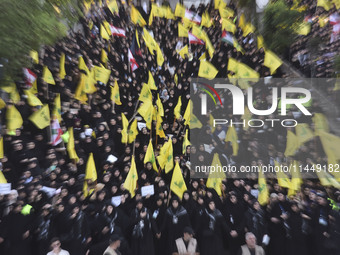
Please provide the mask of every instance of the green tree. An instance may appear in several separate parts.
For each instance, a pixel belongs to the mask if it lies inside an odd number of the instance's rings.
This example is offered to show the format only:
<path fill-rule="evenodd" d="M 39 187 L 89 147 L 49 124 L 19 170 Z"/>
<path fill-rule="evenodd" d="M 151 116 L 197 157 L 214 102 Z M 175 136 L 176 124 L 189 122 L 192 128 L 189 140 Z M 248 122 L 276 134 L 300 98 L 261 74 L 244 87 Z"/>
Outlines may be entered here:
<path fill-rule="evenodd" d="M 0 3 L 0 61 L 3 66 L 2 77 L 17 77 L 22 67 L 30 67 L 30 60 L 28 55 L 31 50 L 38 50 L 43 45 L 52 45 L 59 39 L 66 35 L 67 30 L 78 20 L 81 10 L 78 0 L 1 0 Z"/>
<path fill-rule="evenodd" d="M 303 18 L 303 14 L 295 10 L 290 10 L 283 0 L 278 0 L 280 1 L 272 2 L 266 7 L 263 19 L 264 25 L 264 33 L 263 35 L 266 43 L 269 48 L 279 54 L 282 54 L 293 42 L 296 36 L 293 27 L 296 22 L 301 22 Z"/>

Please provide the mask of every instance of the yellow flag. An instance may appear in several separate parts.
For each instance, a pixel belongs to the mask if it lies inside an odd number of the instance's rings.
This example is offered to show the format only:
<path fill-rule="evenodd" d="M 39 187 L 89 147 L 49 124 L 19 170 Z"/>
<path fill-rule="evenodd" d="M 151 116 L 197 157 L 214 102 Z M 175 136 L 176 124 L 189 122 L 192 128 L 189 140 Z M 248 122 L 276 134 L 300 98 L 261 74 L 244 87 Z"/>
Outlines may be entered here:
<path fill-rule="evenodd" d="M 209 79 L 213 79 L 217 75 L 218 71 L 212 64 L 207 61 L 200 61 L 200 65 L 199 69 L 198 76 Z"/>
<path fill-rule="evenodd" d="M 38 64 L 39 63 L 39 59 L 38 52 L 33 50 L 30 51 L 30 56 L 35 64 Z"/>
<path fill-rule="evenodd" d="M 194 114 L 192 112 L 189 123 L 189 127 L 192 129 L 198 128 L 202 128 L 202 124 Z"/>
<path fill-rule="evenodd" d="M 262 36 L 263 35 L 259 35 L 258 37 L 257 35 L 257 45 L 258 49 L 265 48 L 264 45 L 264 40 Z"/>
<path fill-rule="evenodd" d="M 86 74 L 89 74 L 90 73 L 88 68 L 86 64 L 85 63 L 85 62 L 82 56 L 79 57 L 78 66 L 79 70 L 82 70 L 86 72 Z"/>
<path fill-rule="evenodd" d="M 146 25 L 146 22 L 138 10 L 132 5 L 131 8 L 131 15 L 130 13 L 131 20 L 134 24 L 138 24 L 142 27 Z"/>
<path fill-rule="evenodd" d="M 143 102 L 148 101 L 152 101 L 152 95 L 148 85 L 144 83 L 141 90 L 138 100 Z"/>
<path fill-rule="evenodd" d="M 10 131 L 14 131 L 17 129 L 21 128 L 22 124 L 23 124 L 23 120 L 20 113 L 13 104 L 12 106 L 8 106 L 6 113 L 6 125 L 8 130 Z"/>
<path fill-rule="evenodd" d="M 215 129 L 214 124 L 214 120 L 215 120 L 212 114 L 210 112 L 209 117 L 209 123 L 211 130 L 212 133 L 214 133 Z"/>
<path fill-rule="evenodd" d="M 111 101 L 115 101 L 113 102 L 118 105 L 122 105 L 121 101 L 120 100 L 120 95 L 119 88 L 117 80 L 116 79 L 114 86 L 112 87 L 111 85 Z"/>
<path fill-rule="evenodd" d="M 157 93 L 157 99 L 156 103 L 158 110 L 158 112 L 160 116 L 164 116 L 164 110 L 163 105 L 159 97 L 159 93 Z"/>
<path fill-rule="evenodd" d="M 136 138 L 138 134 L 137 123 L 137 119 L 135 119 L 132 123 L 128 132 L 128 143 L 132 143 Z"/>
<path fill-rule="evenodd" d="M 193 105 L 192 104 L 191 100 L 189 100 L 187 107 L 183 116 L 183 119 L 185 119 L 185 121 L 184 125 L 189 125 L 189 126 L 191 129 L 200 128 L 202 127 L 202 124 L 198 119 L 192 112 Z"/>
<path fill-rule="evenodd" d="M 178 23 L 178 37 L 188 37 L 188 33 L 190 31 L 186 28 L 180 23 Z"/>
<path fill-rule="evenodd" d="M 54 108 L 52 112 L 52 119 L 57 118 L 59 123 L 61 123 L 62 120 L 61 115 L 61 105 L 60 94 L 58 93 L 54 100 Z"/>
<path fill-rule="evenodd" d="M 178 162 L 176 162 L 176 165 L 174 169 L 171 181 L 170 188 L 181 200 L 183 196 L 183 194 L 187 189 L 182 173 Z"/>
<path fill-rule="evenodd" d="M 12 81 L 8 81 L 4 84 L 2 84 L 1 89 L 8 93 L 10 98 L 13 102 L 15 104 L 19 102 L 20 100 L 20 95 L 17 89 L 16 84 Z M 36 81 L 35 82 L 36 84 Z"/>
<path fill-rule="evenodd" d="M 110 77 L 111 71 L 110 69 L 107 69 L 103 67 L 98 66 L 94 66 L 94 72 L 95 76 L 94 78 L 95 80 L 103 83 L 103 84 L 107 84 L 108 81 Z"/>
<path fill-rule="evenodd" d="M 234 72 L 236 75 L 238 71 L 238 66 L 239 62 L 235 59 L 233 58 L 229 58 L 228 61 L 228 70 Z"/>
<path fill-rule="evenodd" d="M 122 124 L 123 128 L 121 132 L 122 135 L 121 142 L 125 144 L 128 142 L 128 125 L 129 125 L 128 121 L 126 117 L 122 112 L 121 114 L 122 120 Z"/>
<path fill-rule="evenodd" d="M 183 59 L 185 59 L 185 55 L 189 55 L 188 46 L 189 45 L 187 45 L 183 47 L 178 53 L 182 58 Z"/>
<path fill-rule="evenodd" d="M 206 35 L 205 31 L 198 26 L 197 25 L 193 25 L 191 33 L 198 38 L 203 40 L 207 35 Z"/>
<path fill-rule="evenodd" d="M 212 26 L 212 22 L 210 17 L 207 11 L 206 10 L 202 16 L 201 26 L 204 26 L 208 28 Z"/>
<path fill-rule="evenodd" d="M 69 138 L 67 145 L 67 149 L 69 157 L 71 160 L 75 160 L 75 162 L 77 162 L 79 161 L 79 157 L 77 155 L 75 148 L 74 136 L 73 127 L 69 127 L 71 128 L 68 128 Z"/>
<path fill-rule="evenodd" d="M 340 158 L 340 152 L 339 147 L 340 141 L 340 137 L 336 136 L 332 134 L 321 131 L 319 131 L 319 134 L 320 138 L 323 148 L 328 160 L 328 164 L 336 164 L 337 162 Z"/>
<path fill-rule="evenodd" d="M 183 119 L 185 119 L 185 125 L 188 125 L 190 121 L 190 117 L 192 112 L 191 100 L 189 100 L 189 101 L 186 108 L 185 112 L 183 116 Z"/>
<path fill-rule="evenodd" d="M 214 8 L 217 9 L 224 8 L 226 5 L 227 4 L 223 1 L 225 0 L 214 0 Z"/>
<path fill-rule="evenodd" d="M 331 1 L 333 2 L 337 10 L 339 10 L 340 8 L 340 0 L 335 0 Z"/>
<path fill-rule="evenodd" d="M 239 78 L 245 79 L 249 79 L 254 82 L 257 82 L 260 76 L 259 73 L 254 70 L 245 64 L 243 63 L 238 63 L 237 76 Z"/>
<path fill-rule="evenodd" d="M 239 19 L 238 25 L 242 30 L 243 31 L 246 27 L 246 22 L 244 13 L 242 13 Z"/>
<path fill-rule="evenodd" d="M 5 177 L 2 172 L 2 170 L 0 170 L 0 184 L 4 184 L 8 182 L 7 181 Z"/>
<path fill-rule="evenodd" d="M 150 90 L 157 90 L 157 88 L 153 77 L 151 72 L 149 70 L 148 76 L 149 74 L 148 79 L 148 83 L 147 83 L 149 87 Z"/>
<path fill-rule="evenodd" d="M 209 188 L 213 188 L 217 193 L 220 197 L 222 194 L 222 182 L 224 178 L 225 180 L 225 174 L 222 172 L 214 171 L 210 171 L 209 176 L 207 180 L 206 187 Z M 222 165 L 220 161 L 218 153 L 215 153 L 213 159 L 211 166 L 215 168 L 215 169 L 222 168 Z"/>
<path fill-rule="evenodd" d="M 203 40 L 205 41 L 206 50 L 208 51 L 210 58 L 213 58 L 213 55 L 215 50 L 209 38 L 207 37 L 206 36 Z"/>
<path fill-rule="evenodd" d="M 268 50 L 265 51 L 264 65 L 270 69 L 271 74 L 273 74 L 282 64 L 283 63 L 280 58 L 275 55 L 272 51 Z"/>
<path fill-rule="evenodd" d="M 280 170 L 278 171 L 276 171 L 277 178 L 279 186 L 285 188 L 290 188 L 291 186 L 291 182 L 288 176 L 284 173 L 279 164 L 277 161 L 274 161 L 275 167 L 278 167 L 276 168 Z"/>
<path fill-rule="evenodd" d="M 64 79 L 66 75 L 65 66 L 65 55 L 66 54 L 62 53 L 60 59 L 59 75 L 60 79 Z"/>
<path fill-rule="evenodd" d="M 316 136 L 320 135 L 320 132 L 324 132 L 328 133 L 329 131 L 328 121 L 325 115 L 321 113 L 315 113 L 312 119 L 314 124 L 314 131 Z"/>
<path fill-rule="evenodd" d="M 260 204 L 260 205 L 264 205 L 268 203 L 269 195 L 269 191 L 267 186 L 266 179 L 262 171 L 262 168 L 260 167 L 259 166 L 258 184 L 258 189 L 259 191 L 258 196 L 258 200 Z"/>
<path fill-rule="evenodd" d="M 313 165 L 314 168 L 316 172 L 322 186 L 332 186 L 338 189 L 340 189 L 340 184 L 336 179 L 323 169 L 315 165 Z"/>
<path fill-rule="evenodd" d="M 135 160 L 134 156 L 132 156 L 130 169 L 127 176 L 125 181 L 123 185 L 125 189 L 129 191 L 131 195 L 132 199 L 135 195 L 135 191 L 137 187 L 138 174 L 137 171 L 136 167 Z"/>
<path fill-rule="evenodd" d="M 233 150 L 233 156 L 237 156 L 238 154 L 238 147 L 239 149 L 238 142 L 238 136 L 234 126 L 230 127 L 228 127 L 228 130 L 226 135 L 225 142 L 231 142 Z"/>
<path fill-rule="evenodd" d="M 156 172 L 158 172 L 157 165 L 156 166 L 156 161 L 153 148 L 152 141 L 150 138 L 146 153 L 144 159 L 144 164 L 148 163 L 149 161 L 152 164 L 153 168 Z"/>
<path fill-rule="evenodd" d="M 48 104 L 45 104 L 41 109 L 35 112 L 31 115 L 30 114 L 29 120 L 33 122 L 39 129 L 42 129 L 50 125 L 50 114 Z"/>
<path fill-rule="evenodd" d="M 112 14 L 119 13 L 119 10 L 116 0 L 111 0 L 107 5 Z"/>
<path fill-rule="evenodd" d="M 48 68 L 47 66 L 44 66 L 43 70 L 43 74 L 42 77 L 45 82 L 49 84 L 55 85 L 55 82 L 52 74 Z"/>
<path fill-rule="evenodd" d="M 333 6 L 331 2 L 332 1 L 324 0 L 317 0 L 317 6 L 322 7 L 327 11 L 329 11 Z"/>
<path fill-rule="evenodd" d="M 0 140 L 0 158 L 1 160 L 4 156 L 4 150 L 3 141 L 3 137 L 1 137 Z"/>
<path fill-rule="evenodd" d="M 284 153 L 285 156 L 287 157 L 295 155 L 296 150 L 299 148 L 299 143 L 298 139 L 294 133 L 292 131 L 288 130 L 287 132 L 287 136 L 286 149 Z"/>
<path fill-rule="evenodd" d="M 80 81 L 76 89 L 74 98 L 80 101 L 81 103 L 86 104 L 86 103 L 88 99 L 88 98 L 85 92 L 85 80 L 81 77 Z"/>
<path fill-rule="evenodd" d="M 296 133 L 296 137 L 298 138 L 299 143 L 299 147 L 305 143 L 306 142 L 310 140 L 314 137 L 313 133 L 309 128 L 308 124 L 304 123 L 299 123 L 295 128 Z"/>
<path fill-rule="evenodd" d="M 227 7 L 224 7 L 220 6 L 219 11 L 221 18 L 226 19 L 228 19 L 234 16 L 235 14 L 233 10 Z"/>
<path fill-rule="evenodd" d="M 159 47 L 156 42 L 155 40 L 148 31 L 144 28 L 143 29 L 143 38 L 145 42 L 146 46 L 147 46 L 151 54 L 154 55 L 154 51 L 157 51 L 157 47 L 158 49 Z"/>
<path fill-rule="evenodd" d="M 180 112 L 181 114 L 181 107 L 182 105 L 181 96 L 179 96 L 177 104 L 175 108 L 174 109 L 174 114 L 176 119 L 179 119 L 181 115 Z"/>
<path fill-rule="evenodd" d="M 251 118 L 252 117 L 252 113 L 250 112 L 248 107 L 246 106 L 244 111 L 244 115 L 242 117 L 243 120 L 245 120 L 245 125 L 244 130 L 248 130 L 249 128 L 248 122 Z"/>
<path fill-rule="evenodd" d="M 297 26 L 295 30 L 296 33 L 300 35 L 305 35 L 305 36 L 309 34 L 311 30 L 311 26 L 310 23 L 304 22 L 298 25 Z"/>
<path fill-rule="evenodd" d="M 178 17 L 182 17 L 182 19 L 185 15 L 185 7 L 179 3 L 177 3 L 175 10 L 175 16 Z"/>
<path fill-rule="evenodd" d="M 151 130 L 152 119 L 153 107 L 152 102 L 149 100 L 145 100 L 147 101 L 143 102 L 142 106 L 139 107 L 138 112 L 143 118 L 144 119 L 146 123 L 146 127 L 150 130 Z"/>
<path fill-rule="evenodd" d="M 292 195 L 296 194 L 296 191 L 300 190 L 301 184 L 303 183 L 301 178 L 300 169 L 297 161 L 293 161 L 292 165 L 288 168 L 290 168 L 291 176 L 292 176 L 291 181 L 291 185 L 288 191 L 288 196 L 292 196 Z"/>
<path fill-rule="evenodd" d="M 222 22 L 222 31 L 225 30 L 234 34 L 235 33 L 237 29 L 236 26 L 231 20 L 227 19 L 223 19 Z"/>
<path fill-rule="evenodd" d="M 161 66 L 163 65 L 164 61 L 164 59 L 163 54 L 159 46 L 157 45 L 158 47 L 156 48 L 157 58 L 157 62 L 158 66 L 162 67 Z"/>
<path fill-rule="evenodd" d="M 254 33 L 256 28 L 250 23 L 246 23 L 246 24 L 243 29 L 243 37 L 245 37 L 250 33 Z"/>
<path fill-rule="evenodd" d="M 157 134 L 160 138 L 164 138 L 166 137 L 163 129 L 162 124 L 163 121 L 161 116 L 160 115 L 159 110 L 156 117 L 156 136 Z"/>
<path fill-rule="evenodd" d="M 173 167 L 173 150 L 172 141 L 170 138 L 168 141 L 164 143 L 160 150 L 159 156 L 157 156 L 157 159 L 161 168 L 164 169 L 165 169 L 165 173 L 167 173 L 171 171 Z"/>
<path fill-rule="evenodd" d="M 104 26 L 101 24 L 100 27 L 100 35 L 103 39 L 108 40 L 110 40 L 110 36 Z"/>
<path fill-rule="evenodd" d="M 182 153 L 185 154 L 186 152 L 186 150 L 187 146 L 191 145 L 191 144 L 188 138 L 188 129 L 186 129 L 185 137 L 184 138 L 182 148 Z"/>
<path fill-rule="evenodd" d="M 95 86 L 95 81 L 91 75 L 88 75 L 81 73 L 81 76 L 78 87 L 80 87 L 79 86 L 83 88 L 83 92 L 85 92 L 87 94 L 92 94 L 97 91 L 97 88 Z"/>
<path fill-rule="evenodd" d="M 101 60 L 103 64 L 107 67 L 108 58 L 107 54 L 103 48 L 101 51 Z"/>
<path fill-rule="evenodd" d="M 31 106 L 41 106 L 43 105 L 39 99 L 30 91 L 28 90 L 24 90 L 25 95 L 26 93 L 28 104 Z"/>
<path fill-rule="evenodd" d="M 166 18 L 169 19 L 173 19 L 174 21 L 175 17 L 175 16 L 173 12 L 172 11 L 171 7 L 169 6 L 168 5 L 166 12 Z"/>
<path fill-rule="evenodd" d="M 93 153 L 90 153 L 87 161 L 85 175 L 85 180 L 89 180 L 93 181 L 93 182 L 97 180 L 97 173 L 95 164 L 93 156 Z"/>

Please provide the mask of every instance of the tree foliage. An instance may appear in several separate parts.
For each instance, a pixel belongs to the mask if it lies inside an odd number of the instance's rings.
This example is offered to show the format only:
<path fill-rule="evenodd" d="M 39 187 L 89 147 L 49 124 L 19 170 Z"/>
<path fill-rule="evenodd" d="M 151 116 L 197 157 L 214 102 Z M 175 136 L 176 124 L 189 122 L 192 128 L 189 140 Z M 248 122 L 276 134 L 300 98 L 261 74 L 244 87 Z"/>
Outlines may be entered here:
<path fill-rule="evenodd" d="M 264 38 L 266 42 L 268 47 L 278 53 L 281 54 L 292 44 L 296 35 L 293 28 L 294 24 L 298 22 L 301 22 L 303 18 L 303 14 L 295 10 L 290 10 L 283 0 L 278 0 L 280 1 L 272 2 L 266 7 L 263 20 L 264 24 Z"/>
<path fill-rule="evenodd" d="M 3 76 L 10 76 L 14 77 L 18 75 L 22 67 L 29 66 L 30 62 L 28 56 L 29 53 L 32 49 L 38 51 L 42 45 L 52 45 L 59 39 L 66 35 L 67 30 L 71 27 L 78 18 L 81 12 L 78 4 L 78 0 L 19 0 L 1 0 L 0 3 L 0 57 L 1 64 L 4 64 Z"/>

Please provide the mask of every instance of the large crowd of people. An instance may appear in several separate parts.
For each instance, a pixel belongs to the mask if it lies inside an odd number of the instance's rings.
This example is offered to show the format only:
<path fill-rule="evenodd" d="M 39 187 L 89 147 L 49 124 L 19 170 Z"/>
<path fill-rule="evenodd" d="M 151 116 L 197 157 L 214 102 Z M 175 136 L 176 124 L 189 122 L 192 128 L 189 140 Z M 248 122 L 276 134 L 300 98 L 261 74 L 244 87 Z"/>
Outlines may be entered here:
<path fill-rule="evenodd" d="M 203 142 L 198 146 L 182 146 L 185 139 L 185 120 L 175 117 L 174 110 L 180 97 L 182 105 L 180 113 L 182 117 L 189 102 L 192 78 L 198 77 L 200 58 L 206 51 L 205 45 L 190 44 L 189 54 L 183 59 L 177 50 L 189 44 L 188 38 L 178 36 L 179 16 L 172 19 L 153 17 L 153 23 L 145 25 L 161 48 L 165 62 L 158 66 L 157 56 L 147 48 L 141 27 L 131 22 L 130 4 L 118 0 L 118 13 L 113 12 L 103 3 L 93 3 L 79 22 L 78 30 L 52 46 L 45 46 L 39 53 L 39 61 L 29 69 L 37 76 L 38 99 L 53 109 L 56 96 L 60 94 L 62 119 L 60 126 L 64 134 L 72 127 L 77 160 L 69 155 L 66 138 L 56 146 L 52 145 L 50 128 L 38 129 L 28 117 L 40 107 L 31 107 L 24 92 L 28 86 L 23 82 L 15 83 L 21 99 L 15 105 L 23 119 L 23 125 L 13 133 L 8 133 L 6 125 L 2 125 L 4 155 L 1 161 L 3 175 L 12 186 L 10 194 L 0 195 L 0 254 L 11 255 L 55 254 L 88 255 L 101 254 L 145 255 L 172 254 L 267 254 L 271 255 L 340 254 L 340 213 L 337 205 L 340 201 L 340 191 L 334 187 L 323 187 L 318 179 L 307 179 L 292 193 L 280 186 L 275 178 L 267 178 L 269 193 L 268 203 L 260 204 L 257 196 L 259 189 L 257 175 L 249 175 L 245 178 L 225 178 L 220 186 L 221 195 L 213 188 L 206 187 L 206 179 L 190 178 L 190 162 L 194 157 L 212 161 L 214 153 L 218 153 L 222 164 L 235 165 L 238 169 L 246 165 L 275 164 L 290 165 L 295 159 L 302 165 L 327 164 L 327 158 L 320 139 L 316 137 L 302 144 L 294 155 L 285 157 L 287 128 L 264 126 L 260 128 L 236 128 L 239 146 L 237 155 L 225 138 L 228 127 L 221 127 L 211 130 L 209 116 L 197 116 L 203 125 L 201 129 L 189 130 Z M 264 65 L 264 49 L 259 47 L 254 32 L 244 37 L 241 27 L 233 34 L 244 52 L 221 40 L 222 32 L 219 13 L 212 2 L 207 5 L 192 6 L 189 10 L 201 16 L 207 11 L 214 23 L 210 28 L 203 27 L 215 49 L 212 57 L 206 52 L 206 58 L 219 70 L 215 78 L 225 78 L 232 73 L 228 68 L 228 59 L 233 58 L 247 65 L 264 77 L 272 75 L 270 69 Z M 137 111 L 140 104 L 138 100 L 144 83 L 148 83 L 150 70 L 158 90 L 152 90 L 153 104 L 159 97 L 165 112 L 162 125 L 166 138 L 157 137 L 155 120 L 150 130 L 142 125 L 133 143 L 122 142 L 123 114 L 130 121 L 137 117 L 140 123 L 144 121 Z M 180 198 L 169 189 L 173 171 L 166 172 L 157 164 L 158 171 L 154 171 L 152 162 L 143 163 L 150 139 L 157 157 L 160 149 L 170 138 L 172 140 L 173 160 L 179 163 L 187 189 Z M 87 103 L 81 102 L 74 97 L 82 75 L 87 73 L 78 65 L 81 56 L 89 70 L 101 65 L 112 71 L 107 84 L 96 82 L 96 92 L 87 94 Z M 339 37 L 334 37 L 320 55 L 323 67 L 316 67 L 315 77 L 330 77 L 334 74 L 330 55 L 339 50 Z M 304 57 L 307 37 L 300 36 L 291 48 L 294 53 L 292 63 L 302 70 L 310 63 L 310 58 Z M 254 106 L 258 109 L 267 109 L 270 104 L 270 90 L 268 86 L 254 83 Z M 84 183 L 87 161 L 92 152 L 97 178 L 89 192 L 85 192 Z M 138 175 L 137 188 L 133 196 L 124 186 L 134 156 Z M 111 36 L 108 41 L 101 37 L 101 28 L 104 21 L 124 30 L 126 36 Z M 232 116 L 230 110 L 232 105 L 227 92 L 222 95 L 226 116 L 238 120 L 242 116 Z M 136 42 L 141 46 L 133 54 L 139 67 L 132 71 L 128 54 Z M 47 84 L 43 77 L 43 67 L 49 67 L 56 85 Z M 117 80 L 121 105 L 113 103 L 111 95 Z M 135 6 L 148 24 L 151 3 L 149 7 Z M 323 113 L 316 98 L 307 108 L 312 113 Z M 311 32 L 329 37 L 329 31 L 313 24 Z M 8 106 L 1 111 L 2 123 L 6 123 L 6 109 L 15 103 L 8 97 L 4 100 Z M 65 55 L 65 78 L 59 78 L 61 54 Z M 314 128 L 312 119 L 299 115 L 297 121 Z M 154 194 L 144 195 L 141 187 L 154 185 Z M 227 6 L 235 12 L 235 23 L 240 15 L 232 0 Z M 273 77 L 286 79 L 287 75 L 278 67 Z M 310 1 L 312 15 L 320 15 L 314 1 Z M 213 145 L 214 151 L 206 151 L 204 145 Z M 102 56 L 103 49 L 107 54 L 107 63 Z M 273 113 L 273 118 L 282 118 Z"/>

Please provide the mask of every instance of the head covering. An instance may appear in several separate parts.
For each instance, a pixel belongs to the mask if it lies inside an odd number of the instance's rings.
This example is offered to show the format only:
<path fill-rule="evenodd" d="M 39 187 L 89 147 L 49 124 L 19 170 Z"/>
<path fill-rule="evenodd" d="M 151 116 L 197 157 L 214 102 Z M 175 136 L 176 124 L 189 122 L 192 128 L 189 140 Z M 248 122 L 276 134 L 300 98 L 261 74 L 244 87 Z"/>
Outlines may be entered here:
<path fill-rule="evenodd" d="M 191 235 L 195 234 L 194 233 L 193 229 L 190 227 L 188 226 L 184 228 L 183 233 L 187 233 Z"/>

